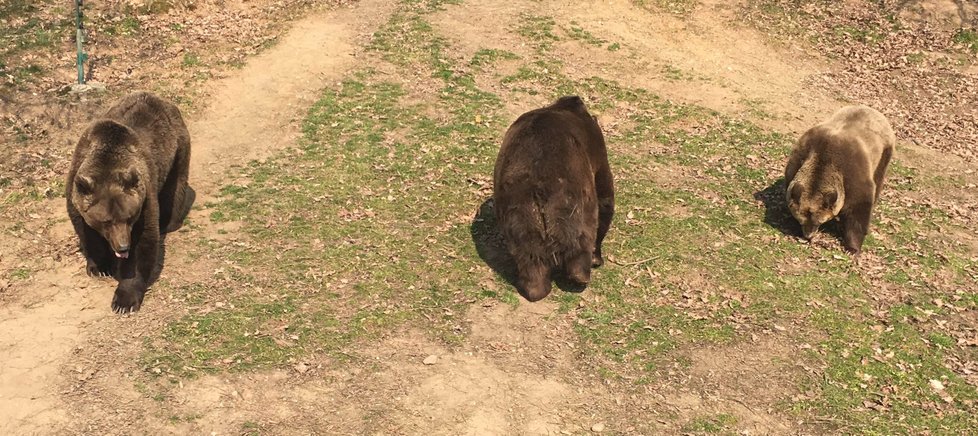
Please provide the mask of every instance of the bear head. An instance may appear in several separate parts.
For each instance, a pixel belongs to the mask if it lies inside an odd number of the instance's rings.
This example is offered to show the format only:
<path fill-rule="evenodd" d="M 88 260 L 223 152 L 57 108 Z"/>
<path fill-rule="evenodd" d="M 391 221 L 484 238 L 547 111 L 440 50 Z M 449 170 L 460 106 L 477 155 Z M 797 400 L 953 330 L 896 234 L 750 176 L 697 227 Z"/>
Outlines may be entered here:
<path fill-rule="evenodd" d="M 790 184 L 787 190 L 787 199 L 788 207 L 791 213 L 802 227 L 802 236 L 809 241 L 821 225 L 837 216 L 843 207 L 844 201 L 844 191 L 830 187 L 823 189 L 811 189 L 796 181 Z"/>
<path fill-rule="evenodd" d="M 110 121 L 101 121 L 92 126 L 86 138 L 89 142 L 91 153 L 81 164 L 73 179 L 67 182 L 73 184 L 71 200 L 88 226 L 97 231 L 108 243 L 118 258 L 128 258 L 133 226 L 140 217 L 147 192 L 147 168 L 145 162 L 138 154 L 138 138 L 132 130 L 120 124 Z"/>

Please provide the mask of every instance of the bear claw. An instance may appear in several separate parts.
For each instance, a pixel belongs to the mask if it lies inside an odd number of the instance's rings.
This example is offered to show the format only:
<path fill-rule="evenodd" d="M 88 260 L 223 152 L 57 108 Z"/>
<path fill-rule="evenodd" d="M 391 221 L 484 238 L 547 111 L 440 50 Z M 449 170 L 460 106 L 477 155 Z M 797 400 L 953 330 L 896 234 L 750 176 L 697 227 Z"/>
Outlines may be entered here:
<path fill-rule="evenodd" d="M 113 302 L 112 307 L 113 312 L 119 314 L 125 314 L 134 313 L 138 311 L 140 307 L 139 305 L 128 306 L 124 306 L 114 303 Z"/>
<path fill-rule="evenodd" d="M 110 277 L 111 274 L 107 271 L 102 270 L 96 267 L 91 267 L 87 269 L 87 275 L 91 277 L 99 278 L 103 278 Z"/>
<path fill-rule="evenodd" d="M 113 312 L 120 314 L 124 314 L 137 312 L 140 309 L 142 300 L 141 295 L 127 292 L 121 292 L 117 290 L 115 294 L 111 305 Z"/>

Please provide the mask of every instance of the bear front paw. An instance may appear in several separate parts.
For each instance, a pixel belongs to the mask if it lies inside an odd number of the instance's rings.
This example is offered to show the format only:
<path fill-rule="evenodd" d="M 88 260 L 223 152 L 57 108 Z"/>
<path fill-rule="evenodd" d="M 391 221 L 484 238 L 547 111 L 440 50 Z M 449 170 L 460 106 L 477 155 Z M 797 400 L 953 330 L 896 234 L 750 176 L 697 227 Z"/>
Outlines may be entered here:
<path fill-rule="evenodd" d="M 604 264 L 604 260 L 600 252 L 594 252 L 592 255 L 591 263 L 591 267 L 593 268 L 597 268 L 603 265 Z"/>
<path fill-rule="evenodd" d="M 120 285 L 116 290 L 111 304 L 113 312 L 120 314 L 132 313 L 137 311 L 140 309 L 143 298 L 143 293 L 138 291 L 128 290 Z"/>
<path fill-rule="evenodd" d="M 88 261 L 87 268 L 87 274 L 91 277 L 102 278 L 111 276 L 111 271 L 102 268 L 93 261 Z"/>

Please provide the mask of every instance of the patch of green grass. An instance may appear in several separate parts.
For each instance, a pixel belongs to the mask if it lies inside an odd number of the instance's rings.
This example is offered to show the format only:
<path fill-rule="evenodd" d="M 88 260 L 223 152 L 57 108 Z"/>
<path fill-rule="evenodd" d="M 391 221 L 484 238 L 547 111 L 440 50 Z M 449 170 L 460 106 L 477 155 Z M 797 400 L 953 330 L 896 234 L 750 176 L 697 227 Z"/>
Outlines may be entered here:
<path fill-rule="evenodd" d="M 597 37 L 593 34 L 583 28 L 581 24 L 575 21 L 571 21 L 568 27 L 564 28 L 564 32 L 568 35 L 569 38 L 580 41 L 583 43 L 595 46 L 602 46 L 609 41 Z"/>
<path fill-rule="evenodd" d="M 9 73 L 13 78 L 15 83 L 19 83 L 32 82 L 37 79 L 44 71 L 44 69 L 38 65 L 34 64 L 29 64 L 18 67 Z"/>
<path fill-rule="evenodd" d="M 519 56 L 512 52 L 504 50 L 494 49 L 481 49 L 476 52 L 469 64 L 470 66 L 477 67 L 481 67 L 495 63 L 501 60 L 518 60 Z"/>
<path fill-rule="evenodd" d="M 116 20 L 110 21 L 104 26 L 104 32 L 109 35 L 114 36 L 131 36 L 137 34 L 141 29 L 141 24 L 138 18 L 133 14 L 123 15 Z"/>
<path fill-rule="evenodd" d="M 885 325 L 867 325 L 840 311 L 824 310 L 816 312 L 816 322 L 830 338 L 821 345 L 826 366 L 825 380 L 818 385 L 823 395 L 806 406 L 846 423 L 847 427 L 859 433 L 888 434 L 918 433 L 923 429 L 946 434 L 965 434 L 978 423 L 967 407 L 978 399 L 975 389 L 943 365 L 945 340 L 928 343 L 908 321 L 921 314 L 921 309 L 910 305 L 899 305 L 892 308 Z M 930 380 L 942 380 L 952 400 L 949 404 L 930 385 Z"/>
<path fill-rule="evenodd" d="M 48 2 L 43 1 L 23 0 L 8 0 L 0 4 L 0 19 L 9 19 L 19 17 L 26 16 L 36 11 L 39 3 L 43 4 Z"/>
<path fill-rule="evenodd" d="M 181 415 L 175 414 L 168 417 L 168 421 L 172 424 L 177 424 L 187 422 L 187 423 L 196 421 L 204 416 L 200 414 L 195 414 Z"/>
<path fill-rule="evenodd" d="M 960 44 L 973 53 L 978 53 L 978 32 L 973 29 L 965 29 L 963 28 L 958 30 L 952 38 L 953 42 Z"/>
<path fill-rule="evenodd" d="M 274 36 L 264 40 L 261 44 L 260 49 L 261 51 L 267 50 L 273 47 L 279 43 L 279 39 L 278 36 Z"/>
<path fill-rule="evenodd" d="M 775 119 L 774 115 L 767 111 L 764 107 L 764 101 L 759 99 L 741 98 L 740 103 L 747 108 L 747 112 L 754 118 L 759 119 Z"/>
<path fill-rule="evenodd" d="M 0 74 L 11 74 L 12 70 L 15 75 L 24 68 L 29 68 L 29 65 L 19 65 L 17 55 L 25 51 L 40 50 L 54 50 L 59 37 L 64 32 L 73 24 L 71 17 L 66 14 L 63 18 L 53 22 L 44 21 L 37 17 L 38 12 L 52 2 L 51 0 L 34 1 L 18 0 L 10 0 L 0 3 L 0 19 L 5 20 L 5 24 L 0 27 Z"/>
<path fill-rule="evenodd" d="M 907 60 L 914 64 L 923 64 L 927 57 L 925 53 L 921 51 L 911 53 L 907 55 Z"/>
<path fill-rule="evenodd" d="M 532 42 L 540 53 L 552 51 L 554 43 L 560 40 L 554 30 L 556 26 L 555 20 L 551 17 L 528 14 L 521 14 L 520 19 L 520 23 L 516 30 L 519 35 Z"/>
<path fill-rule="evenodd" d="M 197 55 L 197 54 L 190 52 L 185 52 L 181 63 L 182 67 L 187 68 L 191 68 L 196 67 L 201 65 L 201 61 Z"/>
<path fill-rule="evenodd" d="M 339 340 L 347 334 L 355 334 L 357 327 L 342 325 L 326 309 L 306 311 L 301 310 L 296 298 L 288 295 L 277 295 L 259 299 L 238 300 L 230 307 L 203 315 L 190 316 L 170 325 L 162 335 L 163 340 L 175 340 L 174 346 L 164 351 L 148 355 L 144 361 L 149 369 L 159 368 L 163 371 L 191 376 L 198 372 L 208 372 L 220 369 L 233 370 L 244 370 L 284 362 L 300 354 L 304 349 L 304 345 L 315 339 L 327 337 L 326 343 L 343 344 Z"/>
<path fill-rule="evenodd" d="M 223 211 L 218 210 L 214 210 L 210 215 L 210 220 L 213 222 L 224 222 L 229 221 L 226 217 L 226 216 Z"/>
<path fill-rule="evenodd" d="M 711 416 L 703 416 L 695 418 L 682 427 L 682 431 L 686 434 L 724 434 L 733 432 L 733 427 L 737 422 L 736 417 L 728 414 L 720 414 Z"/>
<path fill-rule="evenodd" d="M 19 267 L 10 271 L 10 278 L 17 280 L 25 280 L 31 277 L 31 270 L 26 267 Z"/>
<path fill-rule="evenodd" d="M 645 9 L 662 11 L 676 15 L 684 16 L 690 14 L 699 4 L 699 0 L 632 0 L 634 4 Z"/>
<path fill-rule="evenodd" d="M 478 296 L 477 277 L 455 267 L 456 263 L 479 261 L 470 241 L 469 221 L 481 198 L 472 196 L 470 181 L 489 171 L 496 149 L 496 132 L 501 126 L 499 97 L 478 89 L 471 75 L 463 73 L 443 51 L 446 46 L 415 7 L 402 7 L 388 25 L 406 23 L 402 33 L 377 32 L 372 47 L 394 63 L 406 62 L 404 71 L 430 71 L 429 79 L 443 86 L 438 99 L 417 105 L 402 104 L 405 90 L 368 69 L 354 74 L 338 88 L 326 90 L 307 115 L 301 149 L 264 164 L 254 164 L 246 171 L 253 184 L 225 187 L 213 220 L 241 221 L 255 243 L 228 256 L 243 272 L 259 268 L 267 278 L 235 272 L 235 280 L 243 284 L 232 307 L 186 318 L 172 324 L 158 344 L 152 342 L 143 362 L 161 372 L 190 376 L 199 371 L 242 370 L 278 365 L 312 352 L 340 355 L 344 347 L 407 323 L 422 323 L 450 342 L 458 339 L 459 301 Z M 446 116 L 437 120 L 427 117 L 426 104 Z M 275 300 L 257 289 L 279 289 Z M 471 211 L 459 210 L 459 204 L 471 204 Z M 288 324 L 288 335 L 274 328 Z M 478 62 L 486 62 L 486 52 L 481 52 Z"/>
<path fill-rule="evenodd" d="M 690 81 L 695 80 L 696 76 L 681 69 L 672 65 L 665 65 L 662 69 L 662 73 L 667 79 L 675 81 Z"/>
<path fill-rule="evenodd" d="M 141 29 L 141 25 L 139 21 L 136 17 L 132 16 L 127 16 L 119 22 L 118 29 L 120 34 L 125 35 L 133 35 L 137 33 Z"/>
<path fill-rule="evenodd" d="M 872 44 L 877 44 L 886 38 L 885 33 L 881 31 L 878 27 L 871 25 L 864 26 L 848 25 L 842 25 L 835 27 L 832 31 L 837 38 L 843 39 L 851 38 L 863 43 Z"/>
<path fill-rule="evenodd" d="M 242 424 L 242 430 L 241 434 L 246 435 L 260 435 L 262 429 L 261 425 L 252 421 L 247 421 Z"/>
<path fill-rule="evenodd" d="M 186 6 L 193 3 L 192 0 L 145 0 L 136 5 L 132 6 L 130 12 L 144 15 L 149 14 L 160 14 L 165 13 L 178 6 Z"/>

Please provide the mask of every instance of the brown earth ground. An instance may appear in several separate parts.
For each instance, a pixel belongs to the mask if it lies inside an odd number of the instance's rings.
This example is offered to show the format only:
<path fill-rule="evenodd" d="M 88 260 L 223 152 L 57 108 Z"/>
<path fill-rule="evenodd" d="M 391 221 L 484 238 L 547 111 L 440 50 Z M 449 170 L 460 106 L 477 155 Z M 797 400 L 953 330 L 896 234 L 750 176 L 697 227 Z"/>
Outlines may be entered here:
<path fill-rule="evenodd" d="M 573 434 L 606 428 L 629 434 L 635 420 L 657 420 L 672 434 L 694 416 L 723 413 L 735 416 L 742 434 L 789 434 L 818 432 L 777 413 L 771 405 L 797 394 L 790 374 L 807 370 L 792 359 L 798 347 L 776 332 L 760 333 L 749 346 L 689 349 L 689 364 L 653 388 L 637 390 L 575 370 L 577 355 L 568 318 L 559 316 L 553 303 L 475 306 L 464 317 L 470 334 L 463 346 L 451 348 L 411 331 L 385 338 L 363 359 L 336 371 L 328 361 L 297 362 L 295 369 L 206 376 L 183 382 L 164 403 L 147 397 L 134 387 L 143 339 L 185 311 L 187 303 L 163 290 L 154 294 L 152 307 L 135 316 L 117 317 L 107 310 L 114 283 L 86 278 L 57 193 L 28 209 L 19 227 L 4 223 L 0 264 L 5 276 L 18 267 L 32 270 L 29 280 L 0 281 L 0 434 L 233 434 L 252 421 L 271 434 Z M 827 87 L 811 85 L 839 68 L 835 62 L 808 51 L 772 42 L 769 36 L 736 24 L 735 8 L 725 2 L 709 2 L 685 17 L 646 11 L 625 0 L 610 0 L 598 8 L 574 1 L 545 0 L 541 2 L 477 1 L 435 13 L 434 22 L 467 59 L 488 40 L 501 47 L 513 36 L 505 31 L 526 11 L 582 22 L 622 43 L 631 52 L 626 62 L 601 50 L 567 50 L 563 56 L 571 76 L 609 70 L 623 84 L 641 86 L 676 101 L 693 103 L 796 134 L 841 105 L 840 96 Z M 208 215 L 207 202 L 225 181 L 227 170 L 293 145 L 300 134 L 298 123 L 322 87 L 336 82 L 360 62 L 366 41 L 394 9 L 391 0 L 365 0 L 291 21 L 290 30 L 240 68 L 219 67 L 193 86 L 195 101 L 187 111 L 194 142 L 192 181 L 199 193 L 196 217 Z M 194 238 L 234 239 L 234 228 L 203 225 L 175 233 L 168 242 L 167 279 L 178 284 L 213 278 L 223 262 L 215 257 L 188 261 L 179 255 Z M 70 145 L 89 114 L 107 103 L 98 99 L 77 105 L 90 109 L 71 115 L 72 123 L 48 125 L 47 142 Z M 963 161 L 906 144 L 915 167 L 967 169 Z M 505 103 L 510 117 L 544 103 L 544 96 Z M 668 65 L 695 75 L 693 80 L 665 80 L 659 72 Z M 623 118 L 627 109 L 601 114 L 602 125 L 612 130 Z M 52 157 L 65 158 L 71 147 L 56 145 Z M 64 167 L 56 167 L 38 180 L 55 179 Z M 585 295 L 582 305 L 596 303 L 601 296 Z M 147 78 L 133 84 L 109 82 L 111 86 L 147 85 Z M 179 94 L 178 85 L 171 85 L 164 94 Z M 20 213 L 5 209 L 5 222 Z M 512 41 L 511 51 L 530 50 Z M 172 420 L 171 416 L 194 416 L 189 420 Z M 756 114 L 756 103 L 761 102 L 763 116 Z"/>

